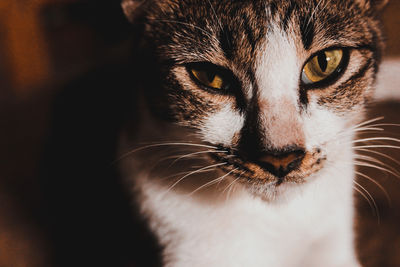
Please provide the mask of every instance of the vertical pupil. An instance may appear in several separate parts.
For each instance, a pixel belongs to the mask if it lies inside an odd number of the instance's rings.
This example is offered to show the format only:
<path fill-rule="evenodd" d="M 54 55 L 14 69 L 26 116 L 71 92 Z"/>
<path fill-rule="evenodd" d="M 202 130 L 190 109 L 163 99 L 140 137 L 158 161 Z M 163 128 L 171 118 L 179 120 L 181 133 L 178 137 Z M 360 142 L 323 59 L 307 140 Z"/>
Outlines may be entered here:
<path fill-rule="evenodd" d="M 323 72 L 325 72 L 327 68 L 328 64 L 327 58 L 325 52 L 318 54 L 318 62 L 320 67 Z"/>
<path fill-rule="evenodd" d="M 215 73 L 208 71 L 206 73 L 207 78 L 209 83 L 212 83 L 213 82 L 216 75 Z"/>

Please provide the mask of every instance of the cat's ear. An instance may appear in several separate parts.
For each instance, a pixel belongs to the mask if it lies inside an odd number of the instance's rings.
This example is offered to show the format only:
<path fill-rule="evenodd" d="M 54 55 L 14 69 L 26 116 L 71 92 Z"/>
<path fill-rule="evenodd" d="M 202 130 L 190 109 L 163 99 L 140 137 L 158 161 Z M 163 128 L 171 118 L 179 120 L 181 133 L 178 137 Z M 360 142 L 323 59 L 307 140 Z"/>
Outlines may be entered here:
<path fill-rule="evenodd" d="M 151 0 L 123 0 L 121 4 L 123 10 L 125 15 L 131 23 L 135 23 L 143 14 L 145 7 L 148 3 Z"/>

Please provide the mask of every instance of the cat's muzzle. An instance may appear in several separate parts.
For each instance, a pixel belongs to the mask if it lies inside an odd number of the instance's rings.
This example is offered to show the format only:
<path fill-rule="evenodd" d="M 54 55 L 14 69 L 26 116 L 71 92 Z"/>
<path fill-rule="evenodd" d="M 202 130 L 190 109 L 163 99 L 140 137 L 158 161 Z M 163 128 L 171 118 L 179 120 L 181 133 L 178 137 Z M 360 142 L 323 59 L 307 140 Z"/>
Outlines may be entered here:
<path fill-rule="evenodd" d="M 297 148 L 287 149 L 279 151 L 266 151 L 262 153 L 258 153 L 250 157 L 240 154 L 236 151 L 231 150 L 229 154 L 216 154 L 210 155 L 214 161 L 228 163 L 220 167 L 225 172 L 230 172 L 232 177 L 237 177 L 244 183 L 273 183 L 277 186 L 285 182 L 303 183 L 306 182 L 308 176 L 318 171 L 323 167 L 323 163 L 326 161 L 326 157 L 320 148 L 316 148 L 311 151 L 306 151 L 300 148 L 296 147 Z"/>

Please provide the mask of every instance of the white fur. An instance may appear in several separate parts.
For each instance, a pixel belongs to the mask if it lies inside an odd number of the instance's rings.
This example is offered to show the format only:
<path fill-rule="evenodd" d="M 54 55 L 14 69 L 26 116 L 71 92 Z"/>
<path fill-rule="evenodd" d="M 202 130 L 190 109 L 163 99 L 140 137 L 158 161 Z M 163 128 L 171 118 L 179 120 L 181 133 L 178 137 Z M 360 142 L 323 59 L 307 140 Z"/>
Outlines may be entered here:
<path fill-rule="evenodd" d="M 203 140 L 213 144 L 222 144 L 226 146 L 230 146 L 233 138 L 236 133 L 239 133 L 243 126 L 244 121 L 244 117 L 230 105 L 226 105 L 220 110 L 210 116 L 204 120 L 203 126 L 201 130 Z"/>
<path fill-rule="evenodd" d="M 262 123 L 271 146 L 278 148 L 289 146 L 295 144 L 302 145 L 303 141 L 303 132 L 298 103 L 298 82 L 300 75 L 300 62 L 296 53 L 296 48 L 292 39 L 285 33 L 276 27 L 272 27 L 267 34 L 265 47 L 262 49 L 257 61 L 256 76 L 259 92 L 260 120 Z"/>
<path fill-rule="evenodd" d="M 266 40 L 268 40 L 261 52 L 257 61 L 257 65 L 256 76 L 261 100 L 266 100 L 272 102 L 284 98 L 290 99 L 294 102 L 297 102 L 298 92 L 298 82 L 301 71 L 301 63 L 298 58 L 296 52 L 296 47 L 293 40 L 284 32 L 277 27 L 271 27 L 267 34 Z"/>
<path fill-rule="evenodd" d="M 315 177 L 310 177 L 310 182 L 302 187 L 295 186 L 287 190 L 294 198 L 284 198 L 274 203 L 268 203 L 251 196 L 247 191 L 239 191 L 226 201 L 216 200 L 214 204 L 204 203 L 193 197 L 172 191 L 165 195 L 165 188 L 148 180 L 144 177 L 139 187 L 143 195 L 142 210 L 151 220 L 151 226 L 164 246 L 166 258 L 170 260 L 166 266 L 182 267 L 191 266 L 232 266 L 314 267 L 344 266 L 353 267 L 358 266 L 354 257 L 353 246 L 352 221 L 353 216 L 352 191 L 353 167 L 345 162 L 351 162 L 352 158 L 351 152 L 347 151 L 341 155 L 343 161 L 326 168 Z"/>
<path fill-rule="evenodd" d="M 346 130 L 347 126 L 347 121 L 342 117 L 340 117 L 331 111 L 323 108 L 315 103 L 316 102 L 311 102 L 308 107 L 309 112 L 303 115 L 303 120 L 304 128 L 306 139 L 306 149 L 310 151 L 311 150 L 316 147 L 323 147 L 327 143 L 337 146 L 340 150 L 344 146 L 342 138 L 338 138 L 338 136 L 341 132 Z M 331 153 L 331 151 L 327 151 L 327 153 Z"/>

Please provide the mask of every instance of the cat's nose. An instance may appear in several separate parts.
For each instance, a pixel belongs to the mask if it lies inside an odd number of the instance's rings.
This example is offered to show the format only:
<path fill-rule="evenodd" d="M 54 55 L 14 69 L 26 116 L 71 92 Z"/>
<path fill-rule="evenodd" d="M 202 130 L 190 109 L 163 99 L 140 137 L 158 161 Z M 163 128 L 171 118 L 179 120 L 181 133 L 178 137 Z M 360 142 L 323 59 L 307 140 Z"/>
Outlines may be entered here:
<path fill-rule="evenodd" d="M 291 172 L 299 167 L 305 155 L 304 149 L 297 148 L 293 149 L 286 149 L 275 151 L 269 151 L 263 152 L 260 156 L 259 154 L 258 162 L 262 167 L 272 174 L 279 178 L 282 178 Z"/>

